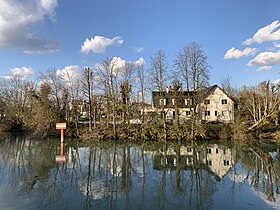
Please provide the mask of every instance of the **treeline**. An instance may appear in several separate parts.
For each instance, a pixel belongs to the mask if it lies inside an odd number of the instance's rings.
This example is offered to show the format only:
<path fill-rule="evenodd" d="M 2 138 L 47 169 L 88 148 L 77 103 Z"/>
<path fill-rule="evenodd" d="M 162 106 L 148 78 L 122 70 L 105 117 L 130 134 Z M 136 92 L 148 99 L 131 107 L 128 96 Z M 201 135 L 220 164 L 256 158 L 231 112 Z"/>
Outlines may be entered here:
<path fill-rule="evenodd" d="M 55 69 L 49 69 L 45 72 L 40 73 L 35 79 L 31 80 L 14 74 L 1 81 L 0 90 L 0 122 L 2 131 L 23 131 L 42 136 L 56 134 L 55 122 L 67 122 L 67 135 L 76 136 L 92 139 L 133 139 L 154 140 L 170 139 L 174 140 L 208 138 L 213 135 L 222 138 L 233 136 L 239 138 L 251 131 L 262 129 L 264 125 L 272 125 L 277 127 L 279 122 L 279 86 L 268 81 L 253 87 L 245 87 L 240 90 L 235 90 L 231 87 L 229 78 L 223 79 L 221 85 L 225 92 L 236 101 L 235 124 L 221 127 L 214 125 L 201 125 L 199 118 L 199 114 L 194 108 L 190 124 L 167 123 L 165 114 L 152 113 L 148 114 L 142 111 L 151 100 L 151 91 L 164 91 L 166 87 L 172 86 L 175 90 L 198 90 L 209 85 L 210 69 L 206 54 L 198 43 L 193 42 L 179 50 L 172 65 L 168 64 L 165 54 L 161 49 L 152 56 L 148 65 L 142 58 L 136 62 L 125 62 L 116 57 L 108 58 L 93 68 L 87 67 L 82 70 L 82 76 L 77 79 L 71 71 L 59 72 Z M 218 134 L 213 132 L 211 126 L 217 127 Z M 200 101 L 199 97 L 194 100 L 198 106 Z M 137 121 L 137 125 L 131 123 Z"/>

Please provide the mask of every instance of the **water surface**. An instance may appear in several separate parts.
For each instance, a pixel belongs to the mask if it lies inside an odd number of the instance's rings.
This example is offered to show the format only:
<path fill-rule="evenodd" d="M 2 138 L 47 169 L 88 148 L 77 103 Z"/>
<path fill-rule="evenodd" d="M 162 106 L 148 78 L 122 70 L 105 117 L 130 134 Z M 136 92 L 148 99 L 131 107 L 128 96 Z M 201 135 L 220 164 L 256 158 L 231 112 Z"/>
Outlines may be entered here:
<path fill-rule="evenodd" d="M 264 209 L 280 209 L 280 197 L 279 192 L 280 182 L 280 160 L 279 147 L 274 143 L 258 143 L 243 145 L 239 144 L 219 143 L 179 144 L 147 143 L 137 144 L 108 142 L 91 145 L 87 145 L 83 143 L 66 141 L 64 148 L 64 153 L 67 162 L 58 163 L 55 161 L 60 152 L 60 146 L 59 139 L 52 139 L 38 140 L 25 137 L 3 137 L 0 141 L 0 210 L 27 209 L 153 209 Z"/>

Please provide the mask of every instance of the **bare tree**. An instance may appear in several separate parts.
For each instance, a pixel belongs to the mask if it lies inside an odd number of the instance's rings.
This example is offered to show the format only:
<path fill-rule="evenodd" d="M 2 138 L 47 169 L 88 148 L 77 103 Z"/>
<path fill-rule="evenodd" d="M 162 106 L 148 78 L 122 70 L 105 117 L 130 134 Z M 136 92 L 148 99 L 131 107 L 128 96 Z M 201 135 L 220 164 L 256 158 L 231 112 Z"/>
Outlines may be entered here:
<path fill-rule="evenodd" d="M 84 95 L 88 104 L 88 108 L 89 126 L 89 130 L 92 131 L 93 115 L 93 110 L 92 112 L 93 105 L 92 101 L 93 93 L 93 72 L 91 68 L 87 67 L 85 69 L 84 67 L 83 78 L 82 82 L 81 82 Z"/>
<path fill-rule="evenodd" d="M 228 75 L 225 76 L 221 78 L 220 79 L 221 87 L 226 94 L 230 97 L 233 97 L 235 92 L 232 86 L 231 81 L 231 77 Z"/>
<path fill-rule="evenodd" d="M 59 112 L 62 108 L 63 104 L 62 103 L 63 92 L 66 87 L 65 88 L 65 83 L 61 75 L 58 75 L 56 69 L 52 68 L 49 68 L 45 73 L 41 73 L 39 77 L 40 80 L 46 83 L 51 87 L 50 99 L 54 104 L 55 109 Z"/>
<path fill-rule="evenodd" d="M 144 107 L 145 109 L 145 104 L 146 86 L 146 71 L 144 67 L 144 59 L 143 62 L 138 64 L 136 64 L 136 71 L 138 84 L 138 88 L 139 94 L 138 92 L 137 97 L 138 97 L 140 93 L 141 99 L 141 107 L 142 123 L 144 123 L 145 118 Z"/>
<path fill-rule="evenodd" d="M 113 124 L 113 128 L 114 136 L 117 137 L 117 118 L 118 114 L 117 112 L 119 107 L 120 91 L 120 79 L 121 69 L 119 63 L 120 65 L 118 58 L 114 57 L 114 58 L 104 60 L 103 63 L 97 65 L 96 70 L 96 78 L 98 79 L 102 93 L 104 96 L 106 102 L 107 126 L 108 127 L 111 120 Z"/>
<path fill-rule="evenodd" d="M 208 63 L 207 59 L 208 59 L 206 54 L 202 49 L 201 45 L 195 42 L 191 42 L 191 43 L 183 47 L 183 49 L 178 52 L 175 61 L 175 67 L 176 67 L 179 78 L 184 80 L 185 87 L 188 92 L 191 89 L 196 90 L 204 86 L 207 86 L 209 81 L 209 72 L 210 66 Z"/>
<path fill-rule="evenodd" d="M 153 85 L 157 90 L 162 92 L 167 87 L 168 77 L 168 68 L 167 59 L 165 53 L 161 50 L 160 50 L 156 52 L 155 55 L 151 57 L 151 66 L 150 71 L 151 81 Z"/>
<path fill-rule="evenodd" d="M 150 69 L 151 83 L 154 88 L 159 91 L 159 100 L 163 102 L 161 103 L 160 104 L 161 113 L 160 111 L 161 119 L 161 124 L 163 124 L 164 132 L 163 131 L 164 137 L 163 137 L 166 141 L 167 135 L 167 128 L 165 120 L 166 118 L 167 112 L 165 112 L 166 99 L 164 97 L 164 91 L 167 86 L 168 78 L 168 70 L 167 59 L 165 53 L 161 50 L 159 50 L 155 55 L 151 57 L 151 67 Z"/>
<path fill-rule="evenodd" d="M 10 128 L 21 128 L 25 123 L 26 118 L 25 117 L 28 112 L 28 108 L 30 104 L 29 97 L 29 92 L 34 90 L 35 89 L 35 85 L 33 82 L 21 77 L 20 75 L 11 75 L 2 81 L 0 85 L 0 93 L 3 104 L 4 104 L 9 108 L 5 110 L 5 119 Z"/>
<path fill-rule="evenodd" d="M 240 107 L 241 106 L 246 107 L 250 119 L 253 120 L 253 125 L 249 127 L 249 130 L 252 130 L 262 126 L 262 125 L 267 123 L 272 119 L 273 115 L 274 115 L 279 112 L 280 100 L 280 84 L 276 85 L 272 83 L 269 81 L 264 81 L 255 87 L 251 87 L 251 88 L 244 87 L 241 93 Z"/>
<path fill-rule="evenodd" d="M 123 121 L 124 123 L 129 125 L 129 116 L 131 115 L 130 110 L 130 100 L 132 89 L 132 83 L 134 70 L 134 66 L 132 63 L 128 62 L 127 64 L 126 62 L 121 71 L 122 80 L 121 78 L 120 88 L 122 101 L 122 113 Z"/>

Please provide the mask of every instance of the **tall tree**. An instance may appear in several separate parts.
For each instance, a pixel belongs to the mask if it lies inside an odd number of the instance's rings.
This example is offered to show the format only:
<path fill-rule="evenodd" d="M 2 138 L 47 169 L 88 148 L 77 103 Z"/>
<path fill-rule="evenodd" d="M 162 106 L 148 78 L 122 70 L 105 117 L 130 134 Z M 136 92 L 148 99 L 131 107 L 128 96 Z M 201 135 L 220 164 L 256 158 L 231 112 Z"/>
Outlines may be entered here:
<path fill-rule="evenodd" d="M 142 123 L 144 122 L 145 116 L 144 110 L 145 104 L 146 86 L 146 69 L 144 68 L 144 64 L 145 62 L 143 58 L 141 58 L 141 62 L 136 63 L 136 72 L 138 84 L 138 88 L 137 99 L 140 94 L 141 98 L 141 105 Z M 137 101 L 139 101 L 138 99 Z"/>
<path fill-rule="evenodd" d="M 92 131 L 93 115 L 93 101 L 92 103 L 93 95 L 93 72 L 91 68 L 87 67 L 85 67 L 83 73 L 82 86 L 83 92 L 87 102 L 88 102 L 88 108 L 89 126 L 89 130 Z"/>
<path fill-rule="evenodd" d="M 177 70 L 177 73 L 180 79 L 182 79 L 186 89 L 187 91 L 191 90 L 189 89 L 196 90 L 204 86 L 207 86 L 209 81 L 209 72 L 210 66 L 208 63 L 208 58 L 206 54 L 202 49 L 201 45 L 195 42 L 192 42 L 185 46 L 177 53 L 174 65 Z"/>
<path fill-rule="evenodd" d="M 160 112 L 161 118 L 161 125 L 162 123 L 164 129 L 163 132 L 163 137 L 166 141 L 167 135 L 167 131 L 166 120 L 165 122 L 167 112 L 165 111 L 166 99 L 165 97 L 164 99 L 164 91 L 167 87 L 168 78 L 168 70 L 167 59 L 165 53 L 161 50 L 160 50 L 155 53 L 155 55 L 151 57 L 151 66 L 150 71 L 151 83 L 154 87 L 155 89 L 159 91 L 159 100 L 163 102 L 160 103 L 161 114 Z"/>
<path fill-rule="evenodd" d="M 194 138 L 198 133 L 200 129 L 199 117 L 200 109 L 200 105 L 203 99 L 202 90 L 205 86 L 209 85 L 209 77 L 210 73 L 209 72 L 210 66 L 207 61 L 208 59 L 206 53 L 202 49 L 201 45 L 195 42 L 192 42 L 187 45 L 183 47 L 183 49 L 178 52 L 175 61 L 175 66 L 177 70 L 178 79 L 179 78 L 183 80 L 183 84 L 185 84 L 186 91 L 190 91 L 194 92 L 192 100 L 192 107 L 196 107 L 190 111 L 192 111 L 191 130 L 191 137 Z"/>
<path fill-rule="evenodd" d="M 113 125 L 113 130 L 115 138 L 117 137 L 117 117 L 118 113 L 117 112 L 120 105 L 119 103 L 120 95 L 120 76 L 122 68 L 123 67 L 120 58 L 115 57 L 113 58 L 104 60 L 102 63 L 97 65 L 96 70 L 96 78 L 97 78 L 100 85 L 99 86 L 101 89 L 103 95 L 106 102 L 107 126 L 108 127 L 110 122 L 112 121 Z"/>
<path fill-rule="evenodd" d="M 151 58 L 151 66 L 150 71 L 151 81 L 154 86 L 154 88 L 158 90 L 159 91 L 164 91 L 167 86 L 168 78 L 168 69 L 167 58 L 163 50 L 158 50 Z"/>

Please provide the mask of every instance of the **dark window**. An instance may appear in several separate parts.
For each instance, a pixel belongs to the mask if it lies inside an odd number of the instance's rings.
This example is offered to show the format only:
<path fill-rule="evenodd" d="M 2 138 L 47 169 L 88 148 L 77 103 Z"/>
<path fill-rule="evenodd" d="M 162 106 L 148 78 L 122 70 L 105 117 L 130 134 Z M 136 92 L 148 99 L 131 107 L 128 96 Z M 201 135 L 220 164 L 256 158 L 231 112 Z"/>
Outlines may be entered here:
<path fill-rule="evenodd" d="M 229 160 L 224 160 L 224 166 L 229 166 Z"/>
<path fill-rule="evenodd" d="M 227 104 L 227 99 L 222 99 L 222 104 Z"/>
<path fill-rule="evenodd" d="M 205 111 L 205 116 L 210 116 L 210 111 Z"/>
<path fill-rule="evenodd" d="M 211 154 L 211 152 L 212 152 L 210 148 L 207 150 L 207 153 Z"/>
<path fill-rule="evenodd" d="M 218 154 L 218 149 L 216 149 L 216 154 Z"/>
<path fill-rule="evenodd" d="M 191 113 L 190 111 L 186 111 L 186 115 L 188 116 L 192 114 Z"/>
<path fill-rule="evenodd" d="M 215 111 L 215 116 L 218 116 L 218 111 Z"/>
<path fill-rule="evenodd" d="M 208 105 L 206 104 L 210 104 L 210 100 L 206 100 L 205 99 L 204 104 Z"/>
<path fill-rule="evenodd" d="M 212 161 L 211 160 L 207 160 L 206 164 L 208 165 L 212 165 Z"/>

